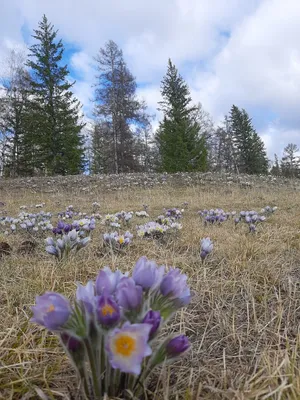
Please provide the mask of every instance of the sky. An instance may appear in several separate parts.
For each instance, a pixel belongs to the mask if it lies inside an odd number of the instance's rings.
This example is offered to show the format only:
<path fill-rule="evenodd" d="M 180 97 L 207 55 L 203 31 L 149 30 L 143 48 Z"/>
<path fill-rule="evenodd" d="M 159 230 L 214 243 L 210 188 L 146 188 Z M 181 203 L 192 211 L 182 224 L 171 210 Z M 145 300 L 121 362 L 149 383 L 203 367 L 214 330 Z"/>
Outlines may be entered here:
<path fill-rule="evenodd" d="M 190 87 L 192 98 L 195 103 L 201 102 L 204 109 L 210 113 L 217 126 L 233 104 L 245 109 L 253 119 L 253 124 L 264 141 L 270 158 L 276 153 L 281 157 L 283 149 L 288 143 L 296 143 L 300 147 L 300 0 L 122 0 L 0 0 L 0 60 L 4 60 L 10 49 L 15 47 L 26 48 L 32 41 L 31 34 L 44 13 L 55 26 L 66 47 L 65 58 L 69 65 L 71 77 L 77 81 L 73 91 L 83 104 L 87 117 L 91 112 L 95 74 L 93 58 L 108 40 L 112 39 L 122 48 L 125 59 L 138 84 L 138 96 L 147 102 L 150 114 L 157 113 L 153 126 L 157 126 L 160 116 L 156 109 L 160 96 L 160 82 L 166 71 L 168 58 L 171 58 Z"/>

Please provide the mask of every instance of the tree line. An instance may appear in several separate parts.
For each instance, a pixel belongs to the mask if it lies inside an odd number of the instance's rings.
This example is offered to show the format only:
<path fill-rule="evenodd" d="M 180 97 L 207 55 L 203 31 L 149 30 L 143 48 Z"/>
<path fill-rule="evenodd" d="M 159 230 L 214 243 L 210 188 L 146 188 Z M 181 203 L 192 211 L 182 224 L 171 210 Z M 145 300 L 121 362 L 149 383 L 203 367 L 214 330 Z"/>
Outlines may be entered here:
<path fill-rule="evenodd" d="M 97 71 L 94 88 L 94 103 L 92 123 L 87 127 L 80 103 L 73 92 L 75 82 L 71 80 L 68 66 L 64 62 L 64 44 L 58 38 L 58 32 L 44 15 L 33 34 L 34 44 L 30 46 L 28 57 L 13 50 L 7 61 L 0 85 L 0 172 L 2 176 L 66 175 L 84 173 L 115 173 L 160 171 L 165 172 L 205 171 L 209 170 L 253 174 L 265 174 L 271 171 L 275 175 L 300 176 L 300 164 L 297 145 L 290 144 L 285 148 L 283 158 L 279 161 L 277 155 L 271 169 L 263 141 L 257 133 L 247 112 L 234 104 L 220 126 L 215 127 L 211 117 L 200 104 L 193 104 L 188 85 L 170 58 L 166 73 L 161 82 L 161 99 L 157 109 L 163 114 L 158 129 L 153 133 L 152 122 L 154 117 L 147 112 L 147 104 L 137 97 L 137 84 L 124 59 L 123 53 L 116 43 L 109 40 L 94 58 Z"/>

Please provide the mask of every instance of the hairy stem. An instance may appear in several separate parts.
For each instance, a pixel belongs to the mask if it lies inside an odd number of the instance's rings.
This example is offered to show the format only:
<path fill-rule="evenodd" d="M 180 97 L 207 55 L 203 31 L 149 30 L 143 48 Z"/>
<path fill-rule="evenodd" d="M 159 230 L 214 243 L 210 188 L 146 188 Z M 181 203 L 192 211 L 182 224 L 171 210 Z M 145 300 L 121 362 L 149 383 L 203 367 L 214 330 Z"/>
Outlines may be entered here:
<path fill-rule="evenodd" d="M 94 396 L 95 394 L 95 400 L 101 400 L 102 394 L 101 382 L 101 378 L 102 377 L 98 376 L 97 369 L 97 365 L 93 349 L 91 343 L 89 339 L 85 339 L 84 343 L 87 353 L 91 369 L 93 386 Z"/>

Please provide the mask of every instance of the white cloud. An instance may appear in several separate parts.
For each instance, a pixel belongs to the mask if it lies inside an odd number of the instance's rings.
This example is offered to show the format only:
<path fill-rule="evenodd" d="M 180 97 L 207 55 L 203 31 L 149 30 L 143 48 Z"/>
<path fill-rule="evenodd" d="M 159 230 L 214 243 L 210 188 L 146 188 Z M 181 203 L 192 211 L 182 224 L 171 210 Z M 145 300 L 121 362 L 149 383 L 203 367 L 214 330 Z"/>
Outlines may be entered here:
<path fill-rule="evenodd" d="M 210 71 L 207 75 L 204 83 L 198 87 L 199 95 L 204 97 L 214 114 L 218 114 L 223 108 L 228 109 L 233 102 L 245 107 L 254 106 L 268 107 L 274 112 L 279 113 L 282 119 L 298 119 L 298 106 L 300 99 L 300 44 L 298 39 L 300 32 L 300 26 L 298 22 L 300 18 L 300 3 L 296 0 L 264 0 L 254 13 L 239 23 L 231 32 L 231 38 L 225 47 L 212 61 Z M 196 84 L 205 78 L 200 72 Z"/>
<path fill-rule="evenodd" d="M 268 151 L 269 156 L 273 158 L 275 152 L 280 159 L 282 157 L 284 148 L 290 143 L 294 143 L 300 147 L 300 129 L 288 129 L 283 126 L 280 121 L 276 121 L 269 124 L 263 132 L 262 130 L 261 136 L 265 144 Z"/>

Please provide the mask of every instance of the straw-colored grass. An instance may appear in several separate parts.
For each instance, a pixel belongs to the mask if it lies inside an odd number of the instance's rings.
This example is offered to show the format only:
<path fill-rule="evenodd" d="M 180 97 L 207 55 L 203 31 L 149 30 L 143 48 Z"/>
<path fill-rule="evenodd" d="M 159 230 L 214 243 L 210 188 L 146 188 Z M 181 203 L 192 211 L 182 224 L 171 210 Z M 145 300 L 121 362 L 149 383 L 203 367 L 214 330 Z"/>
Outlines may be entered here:
<path fill-rule="evenodd" d="M 192 343 L 192 349 L 180 363 L 156 371 L 149 385 L 156 399 L 237 399 L 241 400 L 260 399 L 300 399 L 299 345 L 300 291 L 300 193 L 286 188 L 258 189 L 189 187 L 175 188 L 167 185 L 163 188 L 141 189 L 130 189 L 114 192 L 95 190 L 92 196 L 75 190 L 56 193 L 34 193 L 28 189 L 20 188 L 2 192 L 0 200 L 5 202 L 8 215 L 17 215 L 20 205 L 46 202 L 45 211 L 59 212 L 71 203 L 82 211 L 91 212 L 92 201 L 101 202 L 100 214 L 125 210 L 141 211 L 143 202 L 149 204 L 149 212 L 152 218 L 162 213 L 163 207 L 179 206 L 186 201 L 190 204 L 184 214 L 182 231 L 179 236 L 166 244 L 134 238 L 133 246 L 124 254 L 101 257 L 98 250 L 101 245 L 101 233 L 105 229 L 98 223 L 90 246 L 80 252 L 77 257 L 62 265 L 56 264 L 53 258 L 45 253 L 42 238 L 33 254 L 26 255 L 18 253 L 18 247 L 24 238 L 17 234 L 6 237 L 0 235 L 0 239 L 8 242 L 13 250 L 11 254 L 0 258 L 0 399 L 80 399 L 77 389 L 78 382 L 71 366 L 55 337 L 28 321 L 31 316 L 30 306 L 35 302 L 35 296 L 49 290 L 59 291 L 69 297 L 73 295 L 76 281 L 85 282 L 96 277 L 97 272 L 104 264 L 130 271 L 136 260 L 143 254 L 161 264 L 175 265 L 188 275 L 194 296 L 189 307 L 178 313 L 173 324 L 169 326 L 170 331 L 179 331 L 188 335 Z M 205 227 L 197 214 L 198 209 L 221 207 L 227 211 L 247 209 L 259 210 L 268 204 L 278 206 L 278 210 L 259 228 L 257 234 L 250 235 L 245 225 L 235 227 L 231 220 L 222 225 Z M 199 240 L 207 235 L 214 241 L 214 252 L 203 265 L 199 259 Z M 134 218 L 131 230 L 135 234 L 135 225 L 145 221 Z"/>

